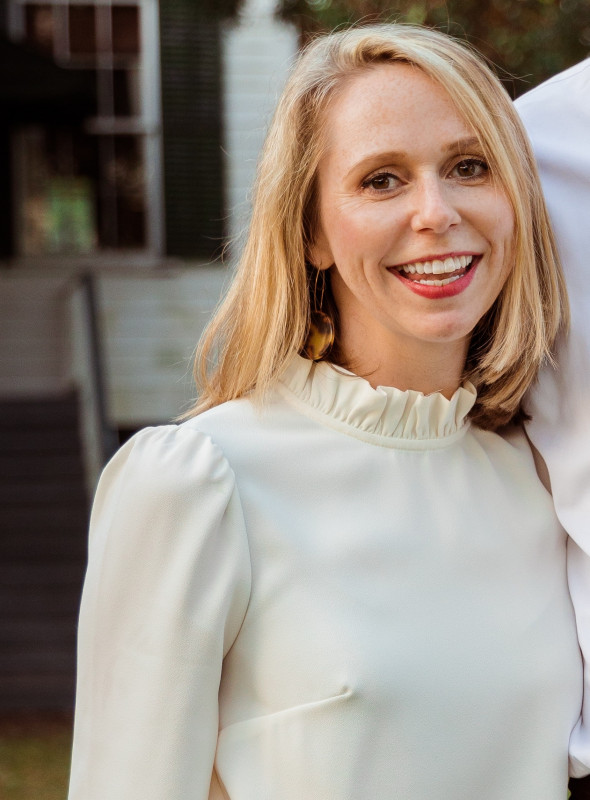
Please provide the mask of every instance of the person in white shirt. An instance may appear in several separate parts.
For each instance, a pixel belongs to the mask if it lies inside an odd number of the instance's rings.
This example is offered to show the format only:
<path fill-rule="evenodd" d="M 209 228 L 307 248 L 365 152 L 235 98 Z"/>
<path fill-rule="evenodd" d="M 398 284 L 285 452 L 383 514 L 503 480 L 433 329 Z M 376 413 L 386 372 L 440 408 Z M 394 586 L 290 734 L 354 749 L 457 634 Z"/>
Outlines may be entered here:
<path fill-rule="evenodd" d="M 573 776 L 587 775 L 590 764 L 590 58 L 550 79 L 518 99 L 515 103 L 533 144 L 547 204 L 557 240 L 568 288 L 571 311 L 571 330 L 559 343 L 555 367 L 547 365 L 542 371 L 538 383 L 528 396 L 527 409 L 533 417 L 527 426 L 529 436 L 542 455 L 549 470 L 552 492 L 558 516 L 570 537 L 568 560 L 569 583 L 577 618 L 579 638 L 585 662 L 584 714 L 572 735 L 570 753 Z"/>
<path fill-rule="evenodd" d="M 103 473 L 93 509 L 88 567 L 80 618 L 78 689 L 69 800 L 565 800 L 568 780 L 568 743 L 582 707 L 582 663 L 566 576 L 566 536 L 538 472 L 523 428 L 521 403 L 566 316 L 565 288 L 529 142 L 512 103 L 487 66 L 466 46 L 432 30 L 395 25 L 352 29 L 315 40 L 301 55 L 280 101 L 261 160 L 250 231 L 234 282 L 200 350 L 201 396 L 187 421 L 141 431 L 119 451 Z"/>

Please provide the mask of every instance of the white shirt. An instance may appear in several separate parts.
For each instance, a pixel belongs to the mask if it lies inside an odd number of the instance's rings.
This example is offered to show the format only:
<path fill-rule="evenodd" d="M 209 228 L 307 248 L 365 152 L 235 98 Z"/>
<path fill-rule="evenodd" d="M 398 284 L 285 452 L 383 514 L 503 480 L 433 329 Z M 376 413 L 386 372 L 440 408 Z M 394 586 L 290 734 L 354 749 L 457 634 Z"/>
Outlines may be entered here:
<path fill-rule="evenodd" d="M 537 159 L 546 199 L 556 234 L 568 286 L 572 317 L 570 339 L 561 342 L 558 353 L 558 369 L 546 368 L 528 399 L 528 408 L 533 418 L 528 427 L 529 435 L 547 463 L 557 514 L 572 540 L 569 547 L 569 581 L 578 623 L 580 642 L 586 662 L 590 665 L 590 310 L 590 59 L 558 75 L 520 98 L 516 105 L 531 138 Z M 584 716 L 571 738 L 572 775 L 580 777 L 590 772 L 590 666 L 586 668 Z"/>
<path fill-rule="evenodd" d="M 503 436 L 475 428 L 465 419 L 476 397 L 471 385 L 458 389 L 452 399 L 383 387 L 374 390 L 364 379 L 296 356 L 261 410 L 245 399 L 223 404 L 185 423 L 142 431 L 116 455 L 101 479 L 92 518 L 89 565 L 80 620 L 78 693 L 70 800 L 475 800 L 562 800 L 567 790 L 568 740 L 581 708 L 582 668 L 566 575 L 566 536 L 556 517 L 550 495 L 538 480 L 528 442 L 519 428 Z"/>

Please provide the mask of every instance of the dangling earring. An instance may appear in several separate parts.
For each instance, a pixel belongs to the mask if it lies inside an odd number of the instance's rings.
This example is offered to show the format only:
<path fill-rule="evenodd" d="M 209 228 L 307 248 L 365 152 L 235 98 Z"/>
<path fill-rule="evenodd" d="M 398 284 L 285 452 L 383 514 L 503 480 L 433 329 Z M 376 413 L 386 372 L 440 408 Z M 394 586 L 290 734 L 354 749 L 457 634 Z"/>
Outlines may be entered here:
<path fill-rule="evenodd" d="M 319 361 L 327 353 L 334 343 L 335 335 L 334 325 L 330 316 L 321 310 L 323 303 L 326 279 L 324 270 L 316 270 L 316 276 L 313 297 L 314 308 L 311 310 L 309 331 L 303 348 L 303 352 L 307 358 L 313 361 Z M 318 304 L 318 281 L 321 272 L 322 279 L 321 296 Z"/>

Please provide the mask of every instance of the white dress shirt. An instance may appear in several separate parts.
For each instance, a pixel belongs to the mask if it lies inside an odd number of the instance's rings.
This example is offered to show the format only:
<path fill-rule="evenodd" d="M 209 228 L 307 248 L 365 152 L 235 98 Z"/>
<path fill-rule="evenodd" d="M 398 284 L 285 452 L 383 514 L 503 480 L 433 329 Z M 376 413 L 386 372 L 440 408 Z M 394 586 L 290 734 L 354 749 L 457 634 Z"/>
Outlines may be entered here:
<path fill-rule="evenodd" d="M 570 589 L 576 612 L 580 643 L 586 661 L 584 716 L 573 733 L 570 747 L 572 775 L 580 777 L 590 771 L 590 413 L 590 60 L 586 60 L 558 75 L 520 98 L 516 104 L 534 146 L 547 203 L 556 234 L 568 285 L 572 316 L 571 331 L 568 340 L 560 342 L 557 369 L 547 367 L 528 399 L 528 409 L 534 418 L 528 426 L 529 435 L 548 465 L 556 511 L 570 538 L 568 565 Z"/>

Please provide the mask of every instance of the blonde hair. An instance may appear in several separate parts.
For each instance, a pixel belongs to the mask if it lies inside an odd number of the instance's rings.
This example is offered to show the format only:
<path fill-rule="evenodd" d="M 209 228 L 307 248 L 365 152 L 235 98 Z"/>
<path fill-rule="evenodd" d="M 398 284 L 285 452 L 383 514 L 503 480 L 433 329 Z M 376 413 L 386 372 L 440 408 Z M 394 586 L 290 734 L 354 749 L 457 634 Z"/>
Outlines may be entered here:
<path fill-rule="evenodd" d="M 387 24 L 350 29 L 315 39 L 300 55 L 275 112 L 259 164 L 249 233 L 231 287 L 200 342 L 194 372 L 202 394 L 191 413 L 198 413 L 217 404 L 249 394 L 262 398 L 294 353 L 300 352 L 307 336 L 315 290 L 306 258 L 318 224 L 316 174 L 322 151 L 322 121 L 329 101 L 351 76 L 376 65 L 399 62 L 413 64 L 444 87 L 464 121 L 477 133 L 491 172 L 508 197 L 515 217 L 514 266 L 500 295 L 473 332 L 464 375 L 477 386 L 478 396 L 471 418 L 483 428 L 495 429 L 520 415 L 522 397 L 535 378 L 541 363 L 550 358 L 554 340 L 567 315 L 565 288 L 530 145 L 506 91 L 482 59 L 463 44 L 435 30 L 396 24 Z M 329 356 L 339 364 L 337 346 Z"/>

